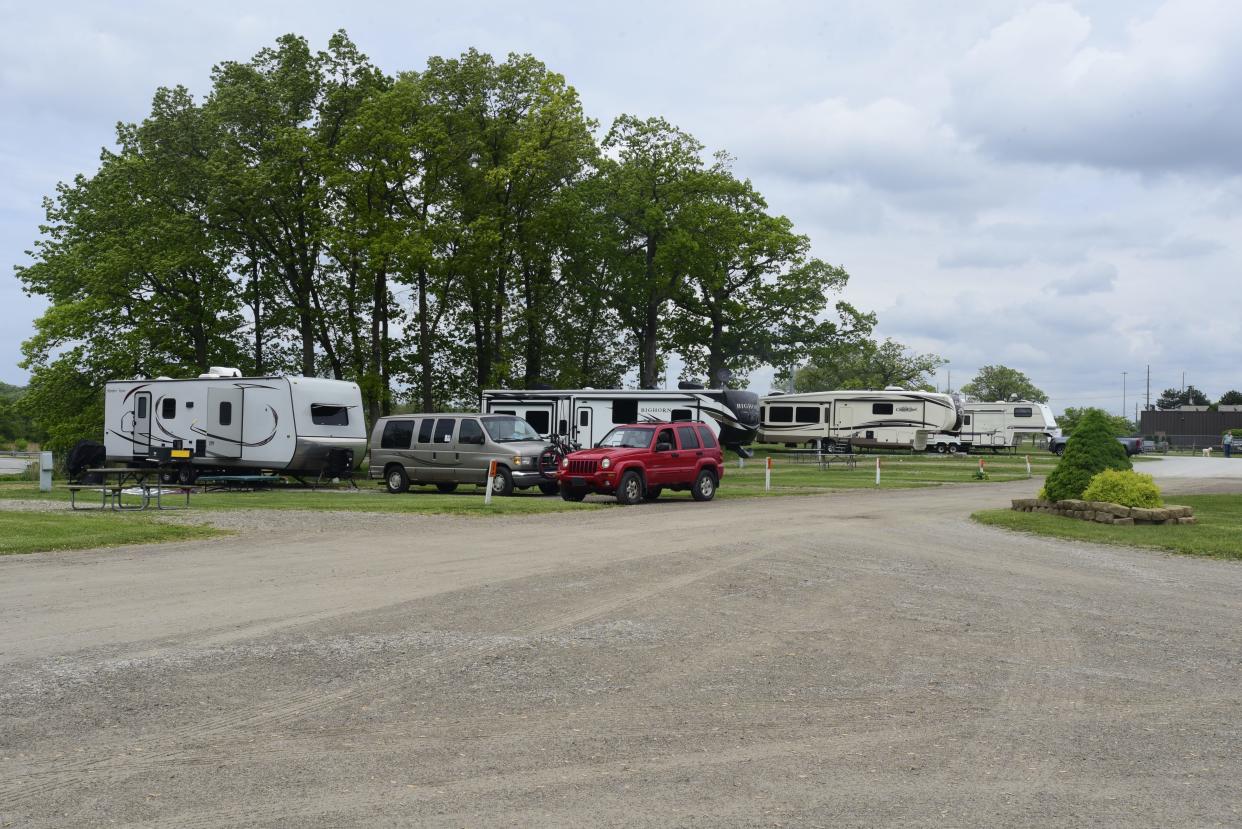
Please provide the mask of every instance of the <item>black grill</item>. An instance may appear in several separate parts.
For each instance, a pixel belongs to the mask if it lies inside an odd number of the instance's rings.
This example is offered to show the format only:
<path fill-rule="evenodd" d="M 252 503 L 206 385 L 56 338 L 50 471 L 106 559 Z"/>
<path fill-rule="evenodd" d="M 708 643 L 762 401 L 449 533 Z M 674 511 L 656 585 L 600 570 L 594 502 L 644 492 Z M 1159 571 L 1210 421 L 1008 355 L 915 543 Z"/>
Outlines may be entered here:
<path fill-rule="evenodd" d="M 578 460 L 570 459 L 569 463 L 568 472 L 576 474 L 591 474 L 596 473 L 598 462 L 594 460 Z"/>

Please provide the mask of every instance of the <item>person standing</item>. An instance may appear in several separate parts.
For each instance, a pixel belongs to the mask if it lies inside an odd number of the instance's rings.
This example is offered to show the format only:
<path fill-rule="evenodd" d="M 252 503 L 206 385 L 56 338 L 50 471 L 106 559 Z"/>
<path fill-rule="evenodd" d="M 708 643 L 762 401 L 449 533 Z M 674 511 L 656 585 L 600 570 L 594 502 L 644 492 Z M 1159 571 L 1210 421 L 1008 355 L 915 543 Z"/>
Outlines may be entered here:
<path fill-rule="evenodd" d="M 1233 436 L 1232 431 L 1228 431 L 1223 435 L 1222 444 L 1225 458 L 1230 458 L 1233 444 Z"/>

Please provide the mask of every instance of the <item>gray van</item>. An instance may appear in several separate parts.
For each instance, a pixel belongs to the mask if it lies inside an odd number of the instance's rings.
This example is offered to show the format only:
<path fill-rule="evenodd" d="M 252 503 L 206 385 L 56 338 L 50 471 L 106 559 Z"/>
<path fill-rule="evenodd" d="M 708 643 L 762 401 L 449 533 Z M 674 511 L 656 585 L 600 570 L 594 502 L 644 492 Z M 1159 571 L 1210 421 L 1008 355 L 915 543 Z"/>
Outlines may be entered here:
<path fill-rule="evenodd" d="M 497 473 L 493 481 L 493 494 L 510 496 L 515 488 L 526 489 L 536 485 L 545 495 L 558 492 L 557 483 L 540 473 L 540 457 L 548 445 L 523 418 L 510 415 L 445 413 L 388 416 L 377 420 L 370 438 L 369 479 L 384 480 L 389 493 L 403 493 L 412 484 L 434 485 L 442 492 L 452 492 L 461 484 L 485 485 L 490 461 L 497 461 Z"/>

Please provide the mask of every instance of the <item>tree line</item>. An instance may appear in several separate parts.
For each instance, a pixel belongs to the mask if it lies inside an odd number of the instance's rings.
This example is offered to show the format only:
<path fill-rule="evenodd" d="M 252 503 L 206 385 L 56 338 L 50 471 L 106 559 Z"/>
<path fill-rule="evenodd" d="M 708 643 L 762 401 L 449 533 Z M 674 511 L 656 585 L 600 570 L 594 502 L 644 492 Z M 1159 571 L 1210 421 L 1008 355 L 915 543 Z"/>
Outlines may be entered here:
<path fill-rule="evenodd" d="M 219 63 L 201 100 L 184 87 L 159 88 L 143 121 L 118 125 L 116 147 L 102 151 L 98 170 L 56 187 L 28 265 L 16 269 L 27 291 L 50 302 L 23 351 L 31 378 L 27 402 L 56 445 L 98 432 L 105 379 L 185 374 L 215 365 L 237 366 L 247 374 L 296 373 L 357 380 L 370 420 L 389 412 L 399 398 L 425 410 L 472 404 L 487 387 L 614 387 L 632 373 L 640 387 L 657 387 L 672 354 L 680 355 L 687 375 L 714 383 L 731 372 L 738 383 L 759 365 L 792 366 L 807 355 L 865 346 L 876 318 L 838 299 L 848 272 L 810 255 L 810 241 L 732 169 L 732 161 L 660 117 L 619 116 L 606 130 L 586 116 L 575 88 L 533 56 L 513 54 L 501 61 L 473 49 L 454 59 L 433 57 L 422 70 L 385 74 L 340 31 L 317 53 L 301 36 L 285 35 L 247 61 Z"/>

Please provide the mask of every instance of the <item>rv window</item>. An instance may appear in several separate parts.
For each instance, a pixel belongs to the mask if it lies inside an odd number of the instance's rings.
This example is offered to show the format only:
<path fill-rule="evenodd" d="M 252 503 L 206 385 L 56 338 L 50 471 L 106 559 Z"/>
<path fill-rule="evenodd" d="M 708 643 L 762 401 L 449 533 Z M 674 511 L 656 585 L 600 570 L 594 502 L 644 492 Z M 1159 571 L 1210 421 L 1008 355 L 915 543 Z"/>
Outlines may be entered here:
<path fill-rule="evenodd" d="M 614 399 L 612 402 L 612 423 L 617 424 L 623 424 L 638 422 L 638 401 L 635 399 Z"/>
<path fill-rule="evenodd" d="M 418 434 L 418 443 L 423 444 L 431 443 L 434 425 L 435 421 L 431 418 L 424 418 L 421 422 Z"/>
<path fill-rule="evenodd" d="M 579 427 L 588 427 L 590 418 L 589 410 L 584 409 L 579 411 Z"/>
<path fill-rule="evenodd" d="M 704 447 L 709 448 L 717 448 L 718 443 L 710 428 L 703 426 L 699 429 Z"/>
<path fill-rule="evenodd" d="M 1013 416 L 1016 418 L 1029 418 L 1033 417 L 1033 410 L 1029 407 L 1020 407 L 1013 410 Z"/>
<path fill-rule="evenodd" d="M 568 435 L 568 420 L 562 419 L 558 421 L 558 435 Z"/>
<path fill-rule="evenodd" d="M 968 414 L 964 416 L 964 425 L 971 425 L 972 421 L 972 416 Z"/>
<path fill-rule="evenodd" d="M 692 410 L 687 409 L 673 409 L 670 418 L 671 421 L 686 421 L 694 419 Z"/>
<path fill-rule="evenodd" d="M 147 403 L 147 398 L 144 394 L 137 397 L 136 418 L 141 419 L 146 418 L 148 414 Z"/>
<path fill-rule="evenodd" d="M 311 404 L 311 417 L 313 425 L 345 426 L 349 424 L 349 413 L 347 407 L 338 405 Z"/>
<path fill-rule="evenodd" d="M 872 415 L 891 415 L 894 411 L 894 405 L 891 403 L 874 403 L 872 406 Z"/>
<path fill-rule="evenodd" d="M 820 423 L 820 415 L 818 407 L 796 407 L 795 412 L 795 421 L 799 423 Z"/>
<path fill-rule="evenodd" d="M 393 420 L 386 423 L 381 439 L 381 449 L 409 449 L 412 441 L 414 429 L 414 420 Z"/>
<path fill-rule="evenodd" d="M 526 410 L 525 419 L 540 435 L 545 435 L 549 434 L 550 428 L 550 415 L 547 411 L 535 410 Z"/>
<path fill-rule="evenodd" d="M 482 445 L 484 441 L 483 431 L 477 420 L 471 419 L 462 420 L 458 435 L 458 443 L 463 444 L 473 444 Z"/>
<path fill-rule="evenodd" d="M 760 422 L 767 422 L 767 412 L 766 407 L 760 406 Z"/>
<path fill-rule="evenodd" d="M 176 400 L 171 398 L 163 398 L 161 405 L 161 417 L 166 420 L 175 418 L 176 412 Z"/>
<path fill-rule="evenodd" d="M 224 401 L 219 404 L 219 411 L 218 424 L 221 426 L 227 426 L 231 425 L 231 421 L 232 407 L 231 402 Z"/>
<path fill-rule="evenodd" d="M 451 441 L 456 421 L 451 418 L 440 418 L 436 422 L 434 439 L 436 444 L 445 443 Z"/>
<path fill-rule="evenodd" d="M 682 449 L 695 449 L 699 448 L 700 444 L 694 429 L 692 426 L 678 426 L 677 432 L 680 443 Z"/>
<path fill-rule="evenodd" d="M 793 416 L 793 407 L 789 406 L 771 406 L 769 409 L 769 422 L 776 423 L 787 423 L 792 422 Z"/>

